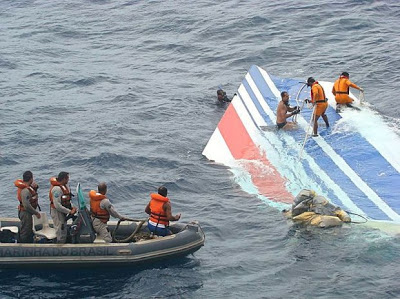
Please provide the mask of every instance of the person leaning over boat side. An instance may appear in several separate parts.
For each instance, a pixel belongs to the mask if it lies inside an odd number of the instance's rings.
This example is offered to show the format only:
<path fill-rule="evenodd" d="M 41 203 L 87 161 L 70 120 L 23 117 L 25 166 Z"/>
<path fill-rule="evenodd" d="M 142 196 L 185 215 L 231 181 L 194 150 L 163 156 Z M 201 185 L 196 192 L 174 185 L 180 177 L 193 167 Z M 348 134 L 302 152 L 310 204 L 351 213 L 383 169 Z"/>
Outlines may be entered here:
<path fill-rule="evenodd" d="M 281 93 L 281 101 L 278 103 L 276 115 L 276 124 L 278 129 L 282 129 L 287 130 L 293 129 L 297 127 L 296 123 L 292 122 L 287 122 L 287 118 L 291 117 L 294 115 L 298 114 L 300 111 L 298 106 L 292 107 L 289 106 L 289 96 L 288 92 L 284 91 L 282 92 Z"/>
<path fill-rule="evenodd" d="M 338 109 L 339 108 L 341 104 L 346 105 L 352 108 L 351 104 L 354 100 L 349 95 L 349 88 L 352 87 L 363 92 L 363 89 L 350 81 L 349 78 L 349 73 L 347 72 L 343 72 L 340 76 L 335 82 L 332 89 L 332 93 L 336 96 L 335 97 Z"/>
<path fill-rule="evenodd" d="M 309 77 L 307 81 L 307 86 L 311 87 L 311 101 L 305 98 L 305 102 L 310 102 L 314 105 L 313 124 L 313 137 L 318 136 L 318 120 L 321 115 L 328 129 L 329 123 L 328 118 L 325 113 L 328 106 L 327 98 L 326 98 L 324 90 L 320 84 L 312 77 Z"/>
<path fill-rule="evenodd" d="M 19 234 L 19 239 L 20 243 L 33 243 L 33 228 L 32 215 L 36 215 L 40 219 L 40 213 L 36 210 L 38 207 L 38 195 L 37 190 L 39 187 L 33 179 L 33 173 L 30 171 L 25 171 L 23 174 L 23 179 L 17 179 L 13 184 L 18 188 L 17 193 L 17 198 L 19 201 L 18 212 L 18 216 L 21 222 Z"/>
<path fill-rule="evenodd" d="M 65 172 L 60 172 L 57 178 L 54 177 L 50 178 L 51 187 L 49 192 L 50 204 L 50 213 L 54 223 L 54 227 L 56 230 L 57 242 L 62 244 L 66 243 L 67 235 L 67 215 L 74 215 L 77 211 L 76 207 L 72 207 L 71 198 L 71 193 L 67 185 L 69 180 L 69 173 Z"/>
<path fill-rule="evenodd" d="M 110 233 L 108 229 L 107 223 L 110 218 L 110 215 L 121 220 L 126 220 L 126 217 L 120 215 L 114 208 L 110 201 L 106 196 L 107 190 L 107 184 L 103 182 L 98 185 L 98 192 L 92 189 L 89 193 L 90 203 L 90 208 L 93 227 L 98 236 L 102 238 L 105 242 L 110 243 L 112 242 L 112 238 Z"/>
<path fill-rule="evenodd" d="M 169 199 L 167 196 L 167 188 L 163 186 L 158 188 L 158 193 L 153 193 L 150 195 L 151 199 L 145 209 L 145 212 L 150 215 L 148 223 L 148 229 L 156 235 L 161 236 L 165 236 L 173 233 L 168 229 L 169 221 L 178 221 L 182 214 L 178 214 L 174 216 L 172 215 L 171 204 Z"/>

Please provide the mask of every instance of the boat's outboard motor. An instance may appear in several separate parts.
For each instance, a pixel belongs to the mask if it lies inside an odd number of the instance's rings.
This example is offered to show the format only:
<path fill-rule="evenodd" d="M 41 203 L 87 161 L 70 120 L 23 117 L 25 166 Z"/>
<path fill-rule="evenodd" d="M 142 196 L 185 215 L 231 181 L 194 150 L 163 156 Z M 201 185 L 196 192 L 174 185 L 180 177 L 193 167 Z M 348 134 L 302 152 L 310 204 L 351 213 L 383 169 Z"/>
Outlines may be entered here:
<path fill-rule="evenodd" d="M 78 216 L 73 222 L 70 228 L 70 234 L 72 238 L 72 243 L 93 243 L 96 237 L 95 231 L 94 231 L 89 211 L 86 207 L 86 204 L 79 182 L 77 187 L 78 203 L 79 208 L 78 212 Z"/>
<path fill-rule="evenodd" d="M 95 231 L 94 231 L 89 213 L 86 207 L 84 209 L 80 209 L 77 217 L 73 222 L 70 228 L 70 234 L 72 238 L 72 243 L 93 243 L 96 237 Z"/>

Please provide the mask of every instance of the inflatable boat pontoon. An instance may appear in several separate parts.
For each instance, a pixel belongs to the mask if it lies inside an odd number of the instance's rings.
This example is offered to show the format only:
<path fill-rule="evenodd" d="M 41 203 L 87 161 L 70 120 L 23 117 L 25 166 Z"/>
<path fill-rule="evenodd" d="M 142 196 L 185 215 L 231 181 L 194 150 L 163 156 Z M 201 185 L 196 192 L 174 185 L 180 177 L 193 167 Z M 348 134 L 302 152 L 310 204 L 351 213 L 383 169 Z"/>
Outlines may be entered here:
<path fill-rule="evenodd" d="M 150 263 L 161 259 L 182 257 L 198 250 L 204 245 L 205 236 L 198 222 L 171 224 L 169 228 L 173 234 L 165 237 L 152 236 L 148 230 L 146 220 L 115 222 L 117 221 L 109 221 L 108 226 L 115 242 L 109 243 L 97 239 L 92 227 L 82 192 L 79 183 L 77 189 L 79 208 L 78 216 L 73 222 L 69 221 L 68 225 L 70 234 L 66 244 L 55 244 L 55 232 L 51 221 L 34 222 L 34 228 L 36 243 L 29 244 L 23 243 L 16 243 L 20 222 L 19 218 L 0 218 L 0 233 L 1 237 L 0 250 L 0 268 L 34 267 L 101 266 L 123 266 L 141 263 Z M 41 219 L 47 219 L 46 214 L 42 213 Z"/>
<path fill-rule="evenodd" d="M 14 243 L 0 243 L 0 268 L 32 267 L 79 266 L 93 266 L 100 265 L 103 267 L 109 265 L 121 266 L 142 263 L 150 263 L 157 260 L 168 258 L 175 258 L 181 256 L 187 255 L 196 251 L 204 245 L 205 237 L 201 227 L 196 223 L 177 223 L 169 226 L 174 235 L 163 237 L 159 237 L 126 243 L 89 243 L 67 244 L 41 243 L 30 244 Z M 140 223 L 138 222 L 129 222 L 122 222 L 118 230 L 118 238 L 122 239 L 132 234 Z M 7 218 L 2 218 L 0 221 L 3 232 L 13 228 L 19 227 L 19 219 Z M 110 233 L 115 230 L 117 222 L 109 222 Z M 146 224 L 144 224 L 138 234 L 145 231 Z"/>

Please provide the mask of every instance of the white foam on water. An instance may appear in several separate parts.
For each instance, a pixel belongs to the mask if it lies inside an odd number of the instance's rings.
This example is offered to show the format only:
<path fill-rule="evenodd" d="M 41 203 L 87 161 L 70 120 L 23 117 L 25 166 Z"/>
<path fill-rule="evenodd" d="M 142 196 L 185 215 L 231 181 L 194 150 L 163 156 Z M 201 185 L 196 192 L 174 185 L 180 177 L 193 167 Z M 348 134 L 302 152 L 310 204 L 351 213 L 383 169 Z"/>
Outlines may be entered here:
<path fill-rule="evenodd" d="M 352 130 L 360 133 L 390 164 L 400 173 L 400 137 L 397 131 L 397 127 L 387 123 L 377 112 L 371 109 L 369 103 L 360 104 L 359 98 L 357 98 L 354 94 L 350 92 L 350 97 L 354 99 L 354 105 L 362 109 L 359 111 L 352 109 L 345 109 L 341 114 L 342 119 L 338 121 L 340 124 L 344 122 L 350 126 L 347 126 L 348 130 Z M 322 81 L 320 82 L 324 89 L 328 98 L 329 105 L 335 108 L 336 104 L 334 96 L 331 92 L 333 84 L 334 83 Z"/>

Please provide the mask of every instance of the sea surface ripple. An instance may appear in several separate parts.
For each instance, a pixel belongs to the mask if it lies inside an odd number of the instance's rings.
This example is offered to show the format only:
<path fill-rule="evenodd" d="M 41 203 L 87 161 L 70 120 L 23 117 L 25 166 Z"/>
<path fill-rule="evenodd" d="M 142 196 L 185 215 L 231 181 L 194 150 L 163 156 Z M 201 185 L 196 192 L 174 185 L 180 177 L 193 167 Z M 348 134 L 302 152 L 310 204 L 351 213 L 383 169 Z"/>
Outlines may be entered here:
<path fill-rule="evenodd" d="M 87 1 L 2 0 L 0 4 L 0 195 L 0 213 L 4 218 L 17 216 L 14 181 L 27 169 L 32 170 L 40 187 L 39 192 L 41 206 L 48 213 L 48 179 L 61 171 L 71 172 L 71 188 L 80 182 L 86 192 L 95 187 L 100 180 L 108 183 L 110 198 L 117 210 L 131 217 L 142 218 L 150 195 L 161 183 L 167 186 L 175 213 L 182 213 L 182 221 L 198 220 L 206 233 L 206 245 L 192 256 L 162 263 L 122 269 L 17 271 L 0 270 L 0 297 L 5 298 L 23 297 L 40 298 L 167 298 L 400 298 L 400 243 L 398 238 L 387 236 L 378 231 L 355 225 L 323 231 L 297 228 L 288 223 L 277 209 L 268 206 L 256 197 L 242 191 L 227 168 L 209 162 L 201 153 L 226 108 L 216 105 L 216 91 L 221 85 L 231 97 L 251 65 L 257 64 L 275 76 L 305 79 L 311 75 L 320 80 L 332 81 L 343 71 L 349 71 L 352 80 L 365 89 L 366 101 L 399 133 L 400 111 L 395 104 L 400 78 L 400 6 L 399 1 L 349 0 L 309 2 L 304 0 L 238 1 L 132 1 L 91 0 Z"/>

